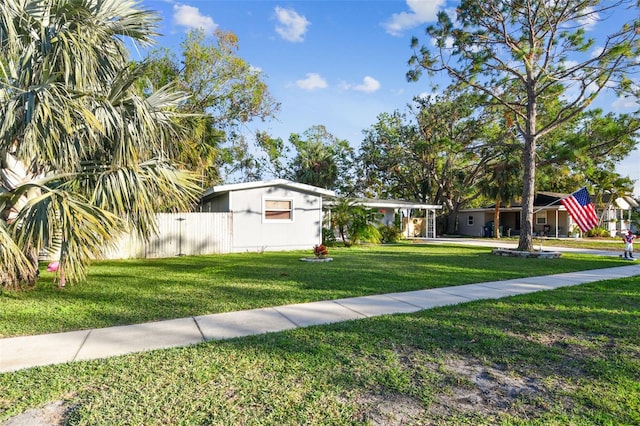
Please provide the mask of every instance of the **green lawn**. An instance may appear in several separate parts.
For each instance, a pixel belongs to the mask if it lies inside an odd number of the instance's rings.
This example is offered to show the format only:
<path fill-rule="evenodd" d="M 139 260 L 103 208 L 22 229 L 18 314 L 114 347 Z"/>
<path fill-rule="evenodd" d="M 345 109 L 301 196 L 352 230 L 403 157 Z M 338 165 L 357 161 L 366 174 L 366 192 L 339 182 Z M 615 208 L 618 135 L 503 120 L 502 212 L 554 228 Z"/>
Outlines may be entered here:
<path fill-rule="evenodd" d="M 97 262 L 90 268 L 88 281 L 61 290 L 52 285 L 51 274 L 43 272 L 38 287 L 29 291 L 14 293 L 8 292 L 0 293 L 0 337 L 47 333 L 135 323 L 296 303 L 429 288 L 615 266 L 629 264 L 615 258 L 568 254 L 557 260 L 505 258 L 491 255 L 488 248 L 448 245 L 401 245 L 352 248 L 330 248 L 335 261 L 327 263 L 306 263 L 299 260 L 312 252 L 269 252 L 147 260 L 137 260 Z"/>
<path fill-rule="evenodd" d="M 402 315 L 394 315 L 232 340 L 205 343 L 191 347 L 142 353 L 102 360 L 36 368 L 0 375 L 0 421 L 32 408 L 60 401 L 67 410 L 68 425 L 289 425 L 430 424 L 453 425 L 640 425 L 640 284 L 637 278 L 600 282 L 496 300 L 481 301 Z M 561 262 L 522 262 L 519 267 L 534 273 L 571 262 L 593 265 L 592 260 L 567 259 Z M 475 256 L 490 262 L 482 253 L 460 249 L 462 266 Z M 431 274 L 425 269 L 421 270 L 432 277 L 449 273 L 442 264 Z M 359 254 L 365 258 L 377 252 L 364 251 Z M 477 264 L 468 266 L 471 271 L 482 268 Z"/>

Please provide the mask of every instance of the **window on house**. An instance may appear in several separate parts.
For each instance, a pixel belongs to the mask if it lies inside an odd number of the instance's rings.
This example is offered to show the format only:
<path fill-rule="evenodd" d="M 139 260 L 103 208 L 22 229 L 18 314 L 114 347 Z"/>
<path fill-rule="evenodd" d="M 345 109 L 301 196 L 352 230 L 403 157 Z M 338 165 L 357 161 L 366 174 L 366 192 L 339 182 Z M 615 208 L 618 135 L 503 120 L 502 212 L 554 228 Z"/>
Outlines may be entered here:
<path fill-rule="evenodd" d="M 263 217 L 265 221 L 293 221 L 293 200 L 275 199 L 264 199 L 264 215 Z"/>
<path fill-rule="evenodd" d="M 542 211 L 537 213 L 536 214 L 536 224 L 541 225 L 547 224 L 547 213 L 546 211 Z"/>
<path fill-rule="evenodd" d="M 467 222 L 469 226 L 470 226 L 474 225 L 474 216 L 470 216 L 472 215 L 468 216 L 468 218 Z"/>

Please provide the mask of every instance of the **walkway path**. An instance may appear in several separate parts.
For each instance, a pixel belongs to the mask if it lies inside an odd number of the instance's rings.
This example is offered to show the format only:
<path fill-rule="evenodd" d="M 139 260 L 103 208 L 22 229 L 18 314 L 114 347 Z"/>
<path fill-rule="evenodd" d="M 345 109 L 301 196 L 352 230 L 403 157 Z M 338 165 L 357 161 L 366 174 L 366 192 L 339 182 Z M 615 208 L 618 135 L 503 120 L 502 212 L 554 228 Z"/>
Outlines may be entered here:
<path fill-rule="evenodd" d="M 408 313 L 436 307 L 483 299 L 492 299 L 609 279 L 636 276 L 640 275 L 640 263 L 627 266 L 526 278 L 480 283 L 434 289 L 315 302 L 185 318 L 141 324 L 43 335 L 28 336 L 0 339 L 0 373 L 38 366 L 101 358 L 149 350 L 191 345 L 209 340 L 224 339 L 264 333 L 395 313 Z"/>

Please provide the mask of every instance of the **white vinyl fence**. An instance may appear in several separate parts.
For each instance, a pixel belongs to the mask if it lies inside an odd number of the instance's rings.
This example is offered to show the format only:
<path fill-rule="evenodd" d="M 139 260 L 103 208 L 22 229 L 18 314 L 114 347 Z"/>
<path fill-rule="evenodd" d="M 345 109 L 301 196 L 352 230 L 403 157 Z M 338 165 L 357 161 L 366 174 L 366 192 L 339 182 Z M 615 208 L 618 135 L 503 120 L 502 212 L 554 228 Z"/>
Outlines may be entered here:
<path fill-rule="evenodd" d="M 104 258 L 109 259 L 138 258 L 157 258 L 187 255 L 216 254 L 230 253 L 232 242 L 232 213 L 190 213 L 168 214 L 157 214 L 158 228 L 158 234 L 153 236 L 146 242 L 135 235 L 127 235 L 122 237 L 116 247 L 105 254 Z"/>

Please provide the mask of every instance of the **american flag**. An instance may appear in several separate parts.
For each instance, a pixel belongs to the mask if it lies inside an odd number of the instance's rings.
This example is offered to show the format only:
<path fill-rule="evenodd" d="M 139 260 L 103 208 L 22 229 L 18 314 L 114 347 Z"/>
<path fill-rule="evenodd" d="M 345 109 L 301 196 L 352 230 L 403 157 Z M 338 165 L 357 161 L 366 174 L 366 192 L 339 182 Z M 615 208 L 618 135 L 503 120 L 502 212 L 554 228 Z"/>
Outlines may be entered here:
<path fill-rule="evenodd" d="M 585 187 L 562 199 L 561 202 L 566 208 L 573 219 L 584 233 L 597 226 L 599 221 L 594 206 L 591 202 L 589 195 Z"/>

